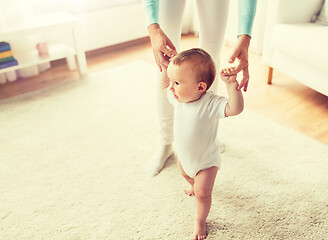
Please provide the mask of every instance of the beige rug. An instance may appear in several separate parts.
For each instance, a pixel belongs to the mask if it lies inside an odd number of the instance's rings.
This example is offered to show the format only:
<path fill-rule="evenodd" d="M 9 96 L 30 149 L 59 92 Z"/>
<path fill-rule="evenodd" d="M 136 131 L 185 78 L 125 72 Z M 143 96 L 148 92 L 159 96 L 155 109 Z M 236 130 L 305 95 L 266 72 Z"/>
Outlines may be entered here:
<path fill-rule="evenodd" d="M 183 192 L 185 185 L 173 158 L 168 161 L 165 168 L 157 177 L 150 179 L 143 176 L 142 165 L 156 150 L 159 144 L 156 126 L 156 112 L 154 84 L 157 69 L 142 62 L 133 62 L 119 67 L 91 74 L 84 79 L 71 82 L 48 89 L 3 101 L 0 106 L 0 239 L 8 240 L 21 239 L 187 239 L 192 235 L 195 199 L 186 196 Z M 215 184 L 212 209 L 208 221 L 209 239 L 328 239 L 328 147 L 291 130 L 287 129 L 251 112 L 246 111 L 240 116 L 223 120 L 220 124 L 220 135 L 227 148 L 226 152 L 222 155 L 223 163 Z"/>

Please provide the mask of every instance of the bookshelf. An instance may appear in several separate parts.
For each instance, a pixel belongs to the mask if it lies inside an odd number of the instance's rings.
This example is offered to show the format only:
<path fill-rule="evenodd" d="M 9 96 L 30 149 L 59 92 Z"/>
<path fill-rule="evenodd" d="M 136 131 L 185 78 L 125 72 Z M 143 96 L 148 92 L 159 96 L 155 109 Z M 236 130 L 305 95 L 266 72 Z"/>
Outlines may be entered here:
<path fill-rule="evenodd" d="M 1 41 L 10 42 L 11 39 L 19 38 L 23 38 L 28 35 L 42 33 L 49 30 L 66 29 L 70 32 L 73 40 L 73 46 L 70 46 L 64 43 L 49 44 L 49 54 L 45 56 L 40 56 L 35 48 L 20 52 L 13 50 L 15 59 L 18 61 L 18 65 L 2 69 L 0 69 L 0 73 L 3 73 L 43 63 L 65 58 L 69 58 L 73 56 L 76 56 L 80 76 L 86 75 L 87 71 L 85 52 L 81 43 L 77 26 L 77 17 L 66 12 L 58 12 L 49 14 L 36 16 L 21 24 L 12 26 L 10 25 L 4 27 L 0 32 L 0 37 Z"/>

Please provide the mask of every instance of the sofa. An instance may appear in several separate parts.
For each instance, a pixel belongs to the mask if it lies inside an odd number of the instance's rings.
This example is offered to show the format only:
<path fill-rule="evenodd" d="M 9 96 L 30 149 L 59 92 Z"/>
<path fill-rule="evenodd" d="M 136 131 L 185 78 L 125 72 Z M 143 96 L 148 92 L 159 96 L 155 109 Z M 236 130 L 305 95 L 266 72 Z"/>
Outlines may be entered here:
<path fill-rule="evenodd" d="M 318 24 L 312 21 L 313 17 L 319 12 L 323 4 L 324 0 L 269 0 L 266 25 L 263 53 L 263 60 L 267 67 L 266 75 L 267 83 L 271 85 L 274 80 L 273 70 L 277 70 L 287 75 L 305 85 L 327 96 L 328 96 L 328 26 Z"/>

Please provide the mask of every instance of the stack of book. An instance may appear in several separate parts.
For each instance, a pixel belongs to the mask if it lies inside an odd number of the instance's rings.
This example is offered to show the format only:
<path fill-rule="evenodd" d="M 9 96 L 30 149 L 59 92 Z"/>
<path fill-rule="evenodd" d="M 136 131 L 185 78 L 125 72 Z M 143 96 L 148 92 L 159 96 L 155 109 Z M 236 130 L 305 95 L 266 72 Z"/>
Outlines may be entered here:
<path fill-rule="evenodd" d="M 1 69 L 13 66 L 18 65 L 18 64 L 17 60 L 13 57 L 13 54 L 9 43 L 5 42 L 0 42 L 0 69 Z"/>

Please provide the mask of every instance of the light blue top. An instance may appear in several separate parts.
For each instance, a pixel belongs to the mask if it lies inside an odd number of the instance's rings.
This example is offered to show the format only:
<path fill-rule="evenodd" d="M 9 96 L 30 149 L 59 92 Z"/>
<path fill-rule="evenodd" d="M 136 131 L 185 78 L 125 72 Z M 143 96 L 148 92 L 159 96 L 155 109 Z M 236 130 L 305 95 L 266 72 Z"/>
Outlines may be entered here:
<path fill-rule="evenodd" d="M 241 35 L 245 34 L 251 36 L 252 28 L 255 15 L 256 9 L 257 0 L 238 0 L 238 35 Z M 147 27 L 152 24 L 155 23 L 159 24 L 159 19 L 158 15 L 159 11 L 159 0 L 142 0 L 142 4 L 146 17 Z"/>

